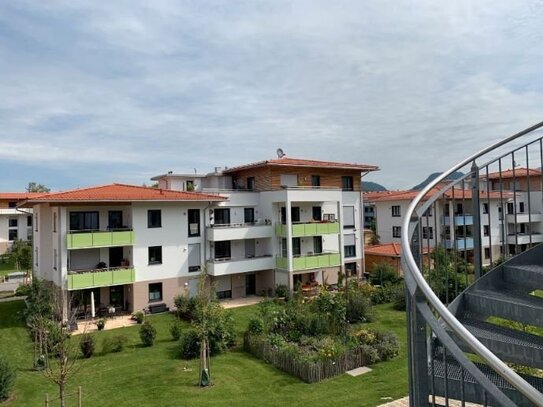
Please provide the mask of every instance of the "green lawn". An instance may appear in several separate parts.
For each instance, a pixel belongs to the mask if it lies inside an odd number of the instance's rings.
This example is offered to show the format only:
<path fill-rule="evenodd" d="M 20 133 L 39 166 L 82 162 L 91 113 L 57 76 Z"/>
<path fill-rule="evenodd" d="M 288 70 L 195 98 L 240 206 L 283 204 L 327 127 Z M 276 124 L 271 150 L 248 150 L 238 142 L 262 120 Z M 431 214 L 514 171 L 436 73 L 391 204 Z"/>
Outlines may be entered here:
<path fill-rule="evenodd" d="M 101 338 L 110 335 L 124 334 L 130 338 L 131 344 L 121 354 L 96 355 L 85 361 L 83 367 L 70 383 L 69 389 L 75 389 L 78 384 L 83 387 L 84 407 L 97 406 L 259 406 L 312 405 L 325 406 L 349 405 L 356 406 L 376 406 L 387 401 L 383 397 L 401 398 L 407 394 L 407 369 L 405 313 L 394 311 L 390 305 L 376 306 L 377 322 L 367 325 L 377 329 L 393 330 L 400 337 L 401 351 L 397 359 L 372 366 L 373 372 L 355 378 L 345 375 L 315 384 L 306 384 L 237 349 L 212 359 L 211 368 L 214 387 L 203 389 L 196 387 L 198 361 L 185 361 L 177 358 L 176 343 L 171 340 L 168 327 L 175 318 L 168 314 L 148 317 L 158 329 L 157 342 L 151 349 L 139 346 L 138 326 L 96 333 L 97 351 L 101 350 Z M 56 394 L 56 388 L 40 373 L 31 370 L 33 353 L 32 344 L 19 317 L 23 301 L 0 303 L 0 352 L 6 355 L 18 368 L 15 397 L 7 406 L 35 406 L 42 405 L 45 393 Z M 240 338 L 250 316 L 256 312 L 255 306 L 233 309 L 238 334 Z"/>
<path fill-rule="evenodd" d="M 11 263 L 2 261 L 0 261 L 0 281 L 4 280 L 2 278 L 2 277 L 14 271 L 16 271 L 15 269 L 15 265 Z"/>

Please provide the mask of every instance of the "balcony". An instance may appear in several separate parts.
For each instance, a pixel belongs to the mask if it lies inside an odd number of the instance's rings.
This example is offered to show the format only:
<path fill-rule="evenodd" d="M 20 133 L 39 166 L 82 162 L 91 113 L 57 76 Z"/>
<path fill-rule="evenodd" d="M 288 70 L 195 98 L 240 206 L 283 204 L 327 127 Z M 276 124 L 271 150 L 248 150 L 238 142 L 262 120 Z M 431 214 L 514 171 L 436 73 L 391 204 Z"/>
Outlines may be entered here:
<path fill-rule="evenodd" d="M 532 232 L 530 239 L 530 234 L 526 233 L 508 234 L 507 237 L 507 244 L 530 244 L 531 239 L 531 243 L 539 243 L 543 242 L 543 235 L 540 233 Z"/>
<path fill-rule="evenodd" d="M 207 272 L 213 276 L 219 276 L 250 272 L 262 270 L 269 270 L 275 267 L 274 259 L 271 255 L 258 257 L 235 259 L 230 258 L 209 260 L 207 263 Z"/>
<path fill-rule="evenodd" d="M 463 250 L 472 250 L 474 247 L 474 242 L 473 237 L 457 237 L 455 241 L 448 239 L 445 240 L 445 247 L 448 249 L 454 249 L 462 251 Z"/>
<path fill-rule="evenodd" d="M 320 235 L 331 234 L 340 234 L 340 226 L 338 222 L 325 222 L 321 223 L 317 222 L 309 222 L 307 223 L 296 223 L 292 225 L 292 237 L 316 236 Z M 275 228 L 275 232 L 276 236 L 286 237 L 287 233 L 287 225 L 283 224 L 276 224 Z"/>
<path fill-rule="evenodd" d="M 507 214 L 507 218 L 506 219 L 508 223 L 521 223 L 532 223 L 541 222 L 543 218 L 541 213 L 537 213 L 531 212 L 533 213 L 517 213 L 516 216 L 512 214 Z"/>
<path fill-rule="evenodd" d="M 67 249 L 79 249 L 104 247 L 125 246 L 134 245 L 134 232 L 130 229 L 123 229 L 121 230 L 99 231 L 69 231 L 66 236 L 67 242 Z"/>
<path fill-rule="evenodd" d="M 216 225 L 207 228 L 207 236 L 209 241 L 216 241 L 235 240 L 250 239 L 269 238 L 273 237 L 273 228 L 271 224 L 261 224 L 239 223 L 238 224 Z"/>
<path fill-rule="evenodd" d="M 454 223 L 455 226 L 466 226 L 473 225 L 473 216 L 468 214 L 464 214 L 466 215 L 456 215 L 455 214 L 454 219 L 452 217 L 448 216 L 444 216 L 443 219 L 443 225 L 448 226 L 452 225 L 452 221 L 451 219 L 453 219 Z M 486 215 L 482 215 L 480 216 L 484 216 Z"/>
<path fill-rule="evenodd" d="M 293 271 L 337 266 L 341 266 L 341 261 L 340 254 L 336 252 L 326 252 L 328 253 L 310 254 L 293 257 Z M 288 269 L 288 259 L 285 257 L 276 257 L 276 267 L 283 269 Z"/>
<path fill-rule="evenodd" d="M 126 268 L 110 268 L 93 270 L 77 271 L 69 271 L 68 273 L 67 280 L 68 290 L 73 290 L 107 286 L 119 285 L 133 283 L 135 282 L 135 272 L 134 268 Z"/>

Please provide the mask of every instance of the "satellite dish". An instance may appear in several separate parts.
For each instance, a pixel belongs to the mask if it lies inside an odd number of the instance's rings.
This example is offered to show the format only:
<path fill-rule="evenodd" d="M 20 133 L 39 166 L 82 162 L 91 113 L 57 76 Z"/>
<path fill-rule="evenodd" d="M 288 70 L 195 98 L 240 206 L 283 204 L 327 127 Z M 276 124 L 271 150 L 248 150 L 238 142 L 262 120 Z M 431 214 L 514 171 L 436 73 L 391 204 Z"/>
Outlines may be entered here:
<path fill-rule="evenodd" d="M 279 147 L 276 151 L 278 158 L 281 158 L 285 156 L 285 155 L 284 151 L 280 148 Z"/>

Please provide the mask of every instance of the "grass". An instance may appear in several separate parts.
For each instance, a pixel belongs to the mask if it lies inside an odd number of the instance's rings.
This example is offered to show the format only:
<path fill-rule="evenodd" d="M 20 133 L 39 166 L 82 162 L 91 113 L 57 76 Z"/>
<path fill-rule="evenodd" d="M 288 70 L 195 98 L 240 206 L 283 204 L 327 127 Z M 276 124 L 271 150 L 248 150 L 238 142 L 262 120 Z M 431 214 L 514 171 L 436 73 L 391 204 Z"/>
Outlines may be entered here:
<path fill-rule="evenodd" d="M 2 277 L 12 272 L 16 271 L 15 269 L 15 265 L 12 263 L 8 262 L 0 261 L 0 281 L 2 281 Z"/>
<path fill-rule="evenodd" d="M 169 327 L 174 320 L 173 315 L 165 314 L 148 317 L 157 329 L 157 341 L 152 348 L 143 348 L 140 343 L 137 326 L 95 333 L 98 354 L 85 361 L 82 368 L 70 382 L 68 391 L 74 391 L 79 384 L 83 389 L 83 405 L 87 407 L 128 405 L 147 406 L 252 406 L 259 405 L 276 406 L 310 404 L 322 406 L 342 405 L 375 406 L 386 402 L 385 397 L 399 398 L 407 395 L 407 367 L 405 314 L 394 310 L 388 305 L 375 306 L 377 321 L 367 325 L 375 329 L 392 330 L 398 335 L 401 345 L 400 355 L 397 359 L 372 366 L 373 372 L 355 378 L 348 375 L 344 375 L 315 384 L 306 384 L 245 353 L 239 348 L 211 359 L 211 370 L 214 386 L 204 389 L 196 387 L 198 372 L 198 361 L 185 361 L 178 358 L 177 343 L 172 341 L 169 332 Z M 32 344 L 19 316 L 23 308 L 23 301 L 0 303 L 0 352 L 8 357 L 18 368 L 14 400 L 5 404 L 10 407 L 42 405 L 45 393 L 56 396 L 57 388 L 40 373 L 31 370 L 33 354 Z M 123 352 L 105 355 L 101 355 L 101 342 L 104 337 L 125 334 L 131 343 Z M 239 342 L 249 319 L 256 311 L 256 306 L 233 309 Z"/>

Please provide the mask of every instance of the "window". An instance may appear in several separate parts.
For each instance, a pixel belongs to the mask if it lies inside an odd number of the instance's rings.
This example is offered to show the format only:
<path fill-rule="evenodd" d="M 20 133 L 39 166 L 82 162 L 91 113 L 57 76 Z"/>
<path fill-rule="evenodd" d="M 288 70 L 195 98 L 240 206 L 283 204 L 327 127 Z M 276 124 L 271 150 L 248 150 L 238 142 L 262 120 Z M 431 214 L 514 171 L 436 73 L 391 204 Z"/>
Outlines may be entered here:
<path fill-rule="evenodd" d="M 483 225 L 483 228 L 484 236 L 489 236 L 490 232 L 489 225 Z"/>
<path fill-rule="evenodd" d="M 38 260 L 39 258 L 38 253 L 39 255 L 38 247 L 36 247 L 34 252 L 34 256 L 35 266 L 38 267 Z"/>
<path fill-rule="evenodd" d="M 248 177 L 247 180 L 247 189 L 251 191 L 254 191 L 255 189 L 255 177 Z"/>
<path fill-rule="evenodd" d="M 70 231 L 87 230 L 99 230 L 99 214 L 96 210 L 91 212 L 70 212 Z"/>
<path fill-rule="evenodd" d="M 18 222 L 17 218 L 10 218 L 9 221 L 9 227 L 16 227 L 18 226 Z"/>
<path fill-rule="evenodd" d="M 158 264 L 162 264 L 162 247 L 160 246 L 152 246 L 148 248 L 148 261 L 149 265 Z"/>
<path fill-rule="evenodd" d="M 507 213 L 509 214 L 513 214 L 514 212 L 514 204 L 513 202 L 509 202 L 508 204 L 507 202 Z"/>
<path fill-rule="evenodd" d="M 148 228 L 161 228 L 161 210 L 148 210 Z"/>
<path fill-rule="evenodd" d="M 191 272 L 199 271 L 201 268 L 201 262 L 200 245 L 199 243 L 197 244 L 189 244 L 188 247 L 188 271 Z"/>
<path fill-rule="evenodd" d="M 357 275 L 357 264 L 353 262 L 354 263 L 347 263 L 345 264 L 345 268 L 346 276 L 348 277 Z"/>
<path fill-rule="evenodd" d="M 54 249 L 53 252 L 54 255 L 52 256 L 54 257 L 53 262 L 53 269 L 56 270 L 57 270 L 57 264 L 58 260 L 57 249 Z"/>
<path fill-rule="evenodd" d="M 255 222 L 255 212 L 254 208 L 244 208 L 244 223 L 251 223 L 251 224 Z"/>
<path fill-rule="evenodd" d="M 27 227 L 30 227 L 31 229 L 32 225 L 32 216 L 27 216 Z"/>
<path fill-rule="evenodd" d="M 200 236 L 200 210 L 198 209 L 188 209 L 188 236 L 191 237 L 195 237 Z"/>
<path fill-rule="evenodd" d="M 214 224 L 219 225 L 225 225 L 230 224 L 230 209 L 228 208 L 218 208 L 214 209 Z"/>
<path fill-rule="evenodd" d="M 524 202 L 519 202 L 519 213 L 524 213 L 525 211 L 525 206 Z"/>
<path fill-rule="evenodd" d="M 456 212 L 455 214 L 458 215 L 462 215 L 464 213 L 463 208 L 463 204 L 461 203 L 457 203 Z"/>
<path fill-rule="evenodd" d="M 490 257 L 490 248 L 486 247 L 488 248 L 484 248 L 484 257 L 485 259 L 489 259 Z"/>
<path fill-rule="evenodd" d="M 315 221 L 321 221 L 322 219 L 322 208 L 319 206 L 313 206 L 312 209 L 312 219 Z"/>
<path fill-rule="evenodd" d="M 354 207 L 352 206 L 344 206 L 343 209 L 343 228 L 346 229 L 350 229 L 355 228 L 355 216 Z"/>
<path fill-rule="evenodd" d="M 231 242 L 229 241 L 217 241 L 214 246 L 215 252 L 215 259 L 226 259 L 231 257 Z"/>
<path fill-rule="evenodd" d="M 187 180 L 185 186 L 186 184 L 186 191 L 194 191 L 195 189 L 195 185 L 193 180 Z"/>
<path fill-rule="evenodd" d="M 281 252 L 282 257 L 287 257 L 287 239 L 283 238 L 281 241 Z"/>
<path fill-rule="evenodd" d="M 313 250 L 315 254 L 318 254 L 323 252 L 322 245 L 322 236 L 314 236 L 313 239 Z"/>
<path fill-rule="evenodd" d="M 427 217 L 432 217 L 433 215 L 432 209 L 434 208 L 430 207 L 426 209 L 422 216 Z"/>
<path fill-rule="evenodd" d="M 291 207 L 291 222 L 299 222 L 300 220 L 300 208 L 298 207 Z M 282 224 L 286 224 L 286 207 L 282 207 L 281 210 L 281 222 Z"/>
<path fill-rule="evenodd" d="M 400 217 L 401 215 L 401 209 L 399 205 L 395 205 L 391 207 L 392 217 Z"/>
<path fill-rule="evenodd" d="M 393 238 L 401 238 L 401 227 L 399 226 L 393 226 L 392 231 Z"/>
<path fill-rule="evenodd" d="M 488 203 L 483 203 L 483 214 L 488 214 L 489 210 L 489 207 Z"/>
<path fill-rule="evenodd" d="M 356 257 L 356 246 L 354 245 L 345 245 L 344 248 L 344 256 L 345 258 L 352 257 Z"/>
<path fill-rule="evenodd" d="M 35 214 L 34 217 L 34 222 L 35 232 L 38 232 L 39 216 L 39 214 Z"/>
<path fill-rule="evenodd" d="M 55 212 L 57 211 L 53 212 L 53 232 L 56 233 L 57 229 L 56 231 L 57 219 L 57 212 Z"/>
<path fill-rule="evenodd" d="M 312 175 L 311 178 L 311 186 L 314 187 L 319 187 L 320 185 L 320 176 L 318 175 Z"/>
<path fill-rule="evenodd" d="M 300 238 L 292 238 L 293 254 L 293 256 L 299 256 L 301 253 L 301 242 Z"/>
<path fill-rule="evenodd" d="M 18 230 L 16 229 L 9 229 L 8 232 L 8 239 L 9 241 L 13 241 L 17 239 L 18 237 Z"/>
<path fill-rule="evenodd" d="M 113 211 L 108 211 L 108 229 L 121 229 L 123 226 L 123 212 L 119 210 L 115 210 Z"/>
<path fill-rule="evenodd" d="M 149 284 L 149 302 L 155 302 L 162 301 L 163 297 L 163 292 L 162 283 L 153 283 Z"/>
<path fill-rule="evenodd" d="M 433 239 L 433 227 L 423 226 L 422 231 L 423 239 Z"/>
<path fill-rule="evenodd" d="M 342 189 L 345 191 L 353 191 L 354 189 L 353 184 L 354 186 L 353 177 L 351 176 L 342 176 Z"/>
<path fill-rule="evenodd" d="M 16 208 L 17 202 L 8 202 L 8 208 Z"/>

